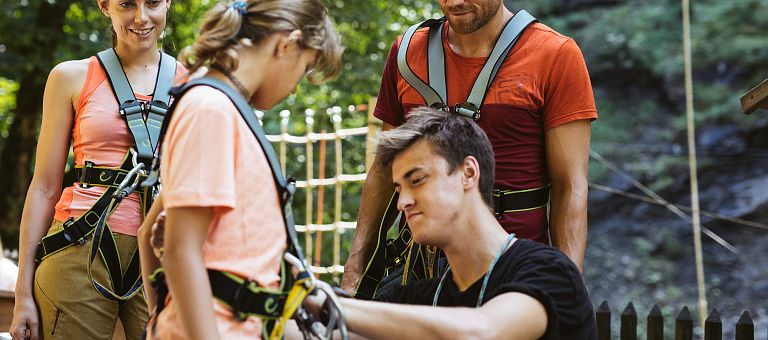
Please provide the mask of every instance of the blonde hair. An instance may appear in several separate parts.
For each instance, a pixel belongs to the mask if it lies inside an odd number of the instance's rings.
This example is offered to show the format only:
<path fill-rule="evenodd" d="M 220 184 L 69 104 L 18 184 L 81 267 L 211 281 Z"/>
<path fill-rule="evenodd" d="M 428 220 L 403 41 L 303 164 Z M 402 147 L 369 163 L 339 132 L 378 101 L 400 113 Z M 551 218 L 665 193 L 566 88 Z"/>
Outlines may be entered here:
<path fill-rule="evenodd" d="M 230 2 L 219 3 L 205 14 L 199 35 L 194 44 L 186 48 L 180 53 L 179 58 L 189 70 L 190 74 L 202 67 L 216 64 L 229 72 L 238 68 L 238 50 L 243 47 L 259 44 L 274 32 L 300 30 L 303 34 L 298 42 L 300 47 L 320 50 L 317 63 L 307 76 L 311 82 L 320 82 L 331 78 L 339 73 L 342 49 L 340 45 L 339 37 L 327 15 L 327 9 L 320 0 L 250 0 L 245 2 L 244 14 Z"/>

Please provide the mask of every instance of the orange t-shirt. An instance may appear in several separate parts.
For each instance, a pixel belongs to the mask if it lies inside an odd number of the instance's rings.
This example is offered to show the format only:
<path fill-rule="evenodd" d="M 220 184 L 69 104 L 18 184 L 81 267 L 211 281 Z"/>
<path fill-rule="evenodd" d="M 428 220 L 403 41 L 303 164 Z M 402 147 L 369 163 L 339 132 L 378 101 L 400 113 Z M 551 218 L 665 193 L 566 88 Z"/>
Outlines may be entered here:
<path fill-rule="evenodd" d="M 243 278 L 250 278 L 263 287 L 277 290 L 280 280 L 280 265 L 287 240 L 285 225 L 275 183 L 266 158 L 257 140 L 233 104 L 224 93 L 207 86 L 195 86 L 179 100 L 165 137 L 162 151 L 161 172 L 164 208 L 185 207 L 214 207 L 214 214 L 203 249 L 204 262 L 207 268 L 230 272 Z M 262 320 L 252 316 L 244 322 L 235 321 L 230 311 L 218 302 L 213 302 L 219 334 L 224 339 L 257 338 L 261 333 Z M 154 335 L 161 339 L 181 339 L 183 335 L 172 298 L 159 317 Z"/>
<path fill-rule="evenodd" d="M 540 23 L 534 23 L 525 30 L 503 63 L 496 77 L 488 88 L 480 110 L 480 117 L 477 122 L 487 135 L 492 145 L 496 163 L 494 188 L 506 190 L 521 190 L 541 187 L 549 183 L 546 165 L 544 138 L 546 131 L 557 126 L 579 119 L 597 119 L 597 114 L 588 72 L 579 48 L 573 40 Z M 381 86 L 374 114 L 378 118 L 394 126 L 403 125 L 410 110 L 426 104 L 421 95 L 402 78 L 398 71 L 396 58 L 402 36 L 392 46 L 384 69 Z M 448 106 L 462 103 L 467 99 L 475 80 L 487 58 L 467 58 L 454 52 L 447 41 L 448 24 L 444 23 L 443 40 Z M 516 233 L 520 237 L 548 243 L 546 207 L 532 210 L 505 213 L 500 221 L 505 230 Z M 428 83 L 427 49 L 428 29 L 420 29 L 413 35 L 406 58 L 409 66 L 418 77 Z"/>
<path fill-rule="evenodd" d="M 83 166 L 86 160 L 94 162 L 96 166 L 118 168 L 122 165 L 125 155 L 133 144 L 133 139 L 123 119 L 118 112 L 118 104 L 104 71 L 95 56 L 89 59 L 88 73 L 76 107 L 72 135 L 75 166 Z M 54 219 L 64 221 L 71 217 L 77 218 L 90 209 L 108 188 L 101 187 L 79 188 L 79 182 L 64 189 L 60 198 L 55 207 Z M 113 232 L 135 236 L 143 218 L 139 196 L 133 192 L 121 202 L 109 218 L 108 223 Z M 176 82 L 186 76 L 186 69 L 177 63 Z M 150 101 L 151 96 L 135 94 L 137 100 Z"/>

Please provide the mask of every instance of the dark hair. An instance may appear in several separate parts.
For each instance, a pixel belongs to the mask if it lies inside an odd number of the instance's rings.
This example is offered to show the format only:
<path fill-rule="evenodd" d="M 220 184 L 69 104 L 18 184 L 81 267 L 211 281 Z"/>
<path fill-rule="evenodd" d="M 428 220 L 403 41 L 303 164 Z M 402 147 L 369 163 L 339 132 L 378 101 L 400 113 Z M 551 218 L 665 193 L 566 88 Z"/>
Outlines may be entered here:
<path fill-rule="evenodd" d="M 308 75 L 308 79 L 314 83 L 331 78 L 340 72 L 341 49 L 339 36 L 334 30 L 325 6 L 318 0 L 250 0 L 245 2 L 245 9 L 233 6 L 231 2 L 221 2 L 206 13 L 198 37 L 193 45 L 183 50 L 179 58 L 189 69 L 189 73 L 193 73 L 201 67 L 216 64 L 231 72 L 238 68 L 238 48 L 252 44 L 257 45 L 274 32 L 300 30 L 302 34 L 298 44 L 302 47 L 320 50 L 316 67 Z"/>
<path fill-rule="evenodd" d="M 489 139 L 481 128 L 471 120 L 452 113 L 441 111 L 428 107 L 420 107 L 410 111 L 407 122 L 392 130 L 382 132 L 378 144 L 376 154 L 383 170 L 387 173 L 391 173 L 392 162 L 397 155 L 418 141 L 424 140 L 429 142 L 435 152 L 447 161 L 449 174 L 454 172 L 464 161 L 467 156 L 472 156 L 477 159 L 480 173 L 479 188 L 482 197 L 489 208 L 493 208 L 493 199 L 492 194 L 495 175 L 495 162 L 492 148 Z"/>

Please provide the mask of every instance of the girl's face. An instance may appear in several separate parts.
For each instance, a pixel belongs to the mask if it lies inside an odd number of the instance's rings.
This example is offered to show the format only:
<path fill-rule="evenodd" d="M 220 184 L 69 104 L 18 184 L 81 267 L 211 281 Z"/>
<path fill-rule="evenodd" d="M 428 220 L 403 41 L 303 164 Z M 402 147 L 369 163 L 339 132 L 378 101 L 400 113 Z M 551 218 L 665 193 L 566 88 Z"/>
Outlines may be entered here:
<path fill-rule="evenodd" d="M 303 78 L 317 63 L 319 51 L 315 49 L 305 48 L 301 48 L 294 43 L 293 48 L 289 48 L 283 56 L 279 56 L 274 62 L 274 65 L 265 71 L 265 76 L 259 89 L 256 91 L 251 99 L 251 104 L 260 109 L 269 109 L 295 91 L 298 84 Z"/>
<path fill-rule="evenodd" d="M 139 50 L 152 48 L 153 49 L 157 48 L 157 42 L 165 27 L 166 21 L 166 16 L 170 6 L 171 0 L 99 0 L 99 5 L 104 15 L 110 17 L 117 40 L 117 45 L 125 48 Z"/>

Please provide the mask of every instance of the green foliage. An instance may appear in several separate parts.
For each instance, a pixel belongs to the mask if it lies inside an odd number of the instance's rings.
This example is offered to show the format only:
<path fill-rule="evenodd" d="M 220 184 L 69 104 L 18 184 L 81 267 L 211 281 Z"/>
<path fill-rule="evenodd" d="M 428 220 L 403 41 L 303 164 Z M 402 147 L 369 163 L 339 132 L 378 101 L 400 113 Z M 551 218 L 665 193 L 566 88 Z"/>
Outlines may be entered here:
<path fill-rule="evenodd" d="M 8 79 L 0 77 L 0 150 L 2 150 L 3 143 L 1 141 L 7 138 L 13 119 L 12 111 L 16 105 L 16 100 L 15 95 L 18 88 L 18 84 Z"/>

